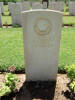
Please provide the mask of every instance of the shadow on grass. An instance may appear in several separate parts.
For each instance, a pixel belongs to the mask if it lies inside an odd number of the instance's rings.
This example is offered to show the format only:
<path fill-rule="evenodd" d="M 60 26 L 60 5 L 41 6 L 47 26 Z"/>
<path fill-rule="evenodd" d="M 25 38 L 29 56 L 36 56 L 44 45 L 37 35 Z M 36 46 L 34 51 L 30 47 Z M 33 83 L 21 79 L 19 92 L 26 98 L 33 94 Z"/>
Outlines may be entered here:
<path fill-rule="evenodd" d="M 15 100 L 31 100 L 35 99 L 44 100 L 53 100 L 55 92 L 56 82 L 43 82 L 37 81 L 39 82 L 25 82 L 21 88 L 18 94 L 19 95 L 17 95 Z"/>

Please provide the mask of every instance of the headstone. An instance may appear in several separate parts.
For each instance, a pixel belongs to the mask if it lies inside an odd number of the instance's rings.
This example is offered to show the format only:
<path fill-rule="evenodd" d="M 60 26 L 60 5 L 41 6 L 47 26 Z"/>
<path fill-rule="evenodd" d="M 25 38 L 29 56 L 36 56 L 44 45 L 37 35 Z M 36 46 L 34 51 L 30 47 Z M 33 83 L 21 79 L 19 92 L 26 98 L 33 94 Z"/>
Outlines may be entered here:
<path fill-rule="evenodd" d="M 4 13 L 3 2 L 0 2 L 1 11 L 2 15 Z"/>
<path fill-rule="evenodd" d="M 32 5 L 32 9 L 43 9 L 43 4 L 39 3 L 33 3 Z"/>
<path fill-rule="evenodd" d="M 12 2 L 8 2 L 8 8 L 10 15 L 11 13 L 11 11 L 13 7 L 12 4 L 15 4 Z"/>
<path fill-rule="evenodd" d="M 36 10 L 26 11 L 22 13 L 23 30 L 24 34 L 23 37 L 24 35 L 24 53 L 25 57 L 26 71 L 26 75 L 27 81 L 49 81 L 47 80 L 52 81 L 56 81 L 56 77 L 57 73 L 58 65 L 59 49 L 60 45 L 61 29 L 62 25 L 62 15 L 61 13 L 56 11 L 52 11 L 48 9 L 47 10 L 41 9 Z"/>
<path fill-rule="evenodd" d="M 47 2 L 43 2 L 43 9 L 47 9 Z"/>
<path fill-rule="evenodd" d="M 60 6 L 60 11 L 64 11 L 64 7 L 65 5 L 64 1 L 59 1 L 58 4 L 59 6 L 60 4 L 59 8 Z"/>
<path fill-rule="evenodd" d="M 49 0 L 42 0 L 42 5 L 43 3 L 48 6 L 47 7 L 48 9 L 49 1 Z"/>
<path fill-rule="evenodd" d="M 57 1 L 59 2 L 50 2 L 49 5 L 49 9 L 52 10 L 60 11 L 64 11 L 64 2 Z"/>
<path fill-rule="evenodd" d="M 23 2 L 16 2 L 16 4 L 21 4 Z"/>
<path fill-rule="evenodd" d="M 13 26 L 14 24 L 18 24 L 20 27 L 22 25 L 21 20 L 21 13 L 22 9 L 20 4 L 13 3 L 12 6 L 11 12 L 12 20 L 12 22 Z"/>
<path fill-rule="evenodd" d="M 2 27 L 2 20 L 1 11 L 1 7 L 0 9 L 0 27 Z"/>
<path fill-rule="evenodd" d="M 21 12 L 23 11 L 30 10 L 30 3 L 28 2 L 18 2 L 14 3 L 10 2 L 8 4 L 9 8 L 8 6 L 9 10 L 9 11 L 12 17 L 12 22 L 13 26 L 15 24 L 17 24 L 21 26 L 22 25 L 21 20 Z"/>
<path fill-rule="evenodd" d="M 22 11 L 30 10 L 30 2 L 26 1 L 22 2 Z"/>
<path fill-rule="evenodd" d="M 75 1 L 73 2 L 74 1 L 70 2 L 69 3 L 69 11 L 70 15 L 75 15 Z"/>

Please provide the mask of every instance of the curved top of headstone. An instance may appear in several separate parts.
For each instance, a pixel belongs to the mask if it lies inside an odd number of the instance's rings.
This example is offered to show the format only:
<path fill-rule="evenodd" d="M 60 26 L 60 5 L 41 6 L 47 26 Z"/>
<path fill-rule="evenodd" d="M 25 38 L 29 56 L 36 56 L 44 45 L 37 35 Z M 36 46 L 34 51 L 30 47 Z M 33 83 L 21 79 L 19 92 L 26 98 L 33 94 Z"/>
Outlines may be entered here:
<path fill-rule="evenodd" d="M 29 12 L 27 13 L 32 12 L 51 12 L 55 13 L 62 14 L 62 12 L 53 10 L 47 9 L 36 9 L 32 10 L 22 11 L 22 13 L 26 13 Z"/>

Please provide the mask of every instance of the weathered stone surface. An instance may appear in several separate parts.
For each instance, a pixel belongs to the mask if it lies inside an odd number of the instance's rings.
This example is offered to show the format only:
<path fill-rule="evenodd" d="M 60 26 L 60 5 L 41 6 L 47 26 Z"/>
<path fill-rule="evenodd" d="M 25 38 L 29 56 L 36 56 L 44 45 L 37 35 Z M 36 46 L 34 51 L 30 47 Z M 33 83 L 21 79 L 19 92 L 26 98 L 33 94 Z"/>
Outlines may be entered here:
<path fill-rule="evenodd" d="M 22 8 L 22 11 L 30 10 L 30 2 L 26 1 L 22 1 L 24 2 L 16 2 L 16 4 L 20 4 Z"/>
<path fill-rule="evenodd" d="M 1 11 L 2 15 L 4 13 L 3 2 L 0 2 Z"/>
<path fill-rule="evenodd" d="M 32 4 L 32 9 L 43 9 L 43 5 L 42 4 L 38 2 L 37 4 L 37 2 Z"/>
<path fill-rule="evenodd" d="M 70 15 L 75 15 L 75 1 L 73 2 L 74 1 L 70 2 L 69 3 L 69 11 Z"/>
<path fill-rule="evenodd" d="M 12 17 L 12 24 L 17 24 L 21 26 L 22 25 L 21 18 L 21 12 L 23 11 L 30 10 L 30 3 L 28 2 L 19 2 L 15 3 L 9 2 L 8 4 L 8 8 L 10 13 Z"/>
<path fill-rule="evenodd" d="M 2 27 L 2 20 L 1 11 L 1 7 L 0 9 L 0 27 Z"/>
<path fill-rule="evenodd" d="M 21 18 L 22 17 L 21 14 L 22 9 L 20 4 L 14 3 L 12 3 L 11 12 L 12 20 L 12 24 L 17 24 L 21 26 L 22 25 Z"/>
<path fill-rule="evenodd" d="M 8 8 L 10 15 L 13 7 L 12 4 L 15 4 L 12 2 L 8 2 Z"/>
<path fill-rule="evenodd" d="M 60 42 L 61 33 L 62 21 L 62 14 L 60 12 L 48 10 L 40 9 L 38 10 L 26 11 L 22 13 L 23 28 L 24 36 L 24 51 L 25 59 L 26 69 L 25 67 L 26 71 L 27 81 L 32 81 L 30 80 L 35 81 L 39 80 L 42 81 L 46 81 L 51 80 L 49 81 L 54 81 L 56 80 L 58 65 L 59 50 Z"/>
<path fill-rule="evenodd" d="M 30 2 L 26 1 L 22 2 L 22 11 L 30 10 Z"/>
<path fill-rule="evenodd" d="M 49 9 L 54 10 L 60 11 L 64 11 L 64 2 L 50 2 L 49 5 Z"/>
<path fill-rule="evenodd" d="M 47 9 L 47 2 L 43 2 L 43 8 L 46 9 Z"/>

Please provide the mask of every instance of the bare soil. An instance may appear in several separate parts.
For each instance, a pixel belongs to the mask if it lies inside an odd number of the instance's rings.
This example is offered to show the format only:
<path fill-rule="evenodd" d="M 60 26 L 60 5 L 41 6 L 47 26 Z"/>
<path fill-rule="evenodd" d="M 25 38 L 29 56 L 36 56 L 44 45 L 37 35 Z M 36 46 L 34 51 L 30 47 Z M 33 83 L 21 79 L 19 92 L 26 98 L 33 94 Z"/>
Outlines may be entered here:
<path fill-rule="evenodd" d="M 34 82 L 26 82 L 26 75 L 24 74 L 17 74 L 17 75 L 20 80 L 20 81 L 17 85 L 16 83 L 18 91 L 17 93 L 13 93 L 6 97 L 2 97 L 1 100 L 75 100 L 75 95 L 72 95 L 68 87 L 67 86 L 68 82 L 69 84 L 69 80 L 66 75 L 67 74 L 58 74 L 57 77 L 57 82 L 40 82 L 42 81 Z M 4 81 L 4 75 L 2 74 L 0 74 L 0 83 Z"/>

